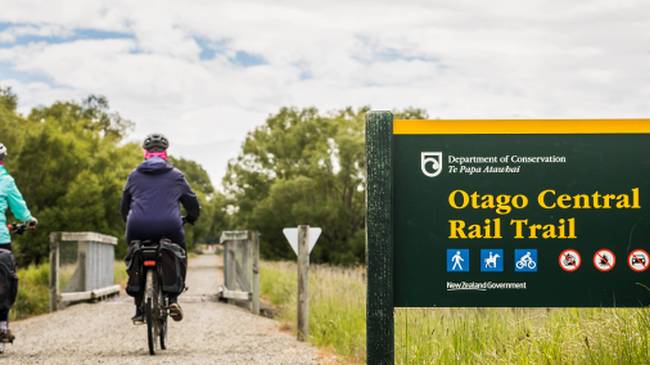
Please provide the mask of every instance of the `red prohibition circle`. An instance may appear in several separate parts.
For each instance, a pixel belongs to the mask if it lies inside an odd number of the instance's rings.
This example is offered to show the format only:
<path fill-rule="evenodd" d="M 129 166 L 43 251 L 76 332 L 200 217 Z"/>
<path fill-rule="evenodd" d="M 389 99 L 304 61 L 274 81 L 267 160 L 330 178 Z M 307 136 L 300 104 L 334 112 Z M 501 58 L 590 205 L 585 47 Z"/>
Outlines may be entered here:
<path fill-rule="evenodd" d="M 641 268 L 635 268 L 632 264 L 632 258 L 635 253 L 641 253 L 645 254 L 646 260 L 650 259 L 650 254 L 646 251 L 642 249 L 634 249 L 636 250 L 632 250 L 628 256 L 627 261 L 628 265 L 630 269 L 636 272 L 643 272 L 647 270 L 650 265 L 650 263 L 646 262 L 645 266 Z"/>
<path fill-rule="evenodd" d="M 601 248 L 594 253 L 593 260 L 594 267 L 598 270 L 602 272 L 608 272 L 610 271 L 615 267 L 616 263 L 616 257 L 614 253 L 610 250 L 609 249 Z M 604 268 L 600 267 L 597 263 L 597 259 L 599 259 L 602 257 L 598 254 L 602 252 L 605 252 L 610 254 L 612 258 L 612 260 L 611 264 L 608 268 Z"/>
<path fill-rule="evenodd" d="M 573 272 L 577 271 L 580 267 L 582 263 L 582 259 L 581 256 L 577 250 L 573 249 L 566 249 L 562 251 L 558 257 L 558 263 L 561 269 L 566 272 Z M 574 267 L 570 268 L 563 265 L 563 261 L 562 260 L 564 256 L 569 253 L 573 254 L 577 256 L 577 262 L 576 262 Z"/>

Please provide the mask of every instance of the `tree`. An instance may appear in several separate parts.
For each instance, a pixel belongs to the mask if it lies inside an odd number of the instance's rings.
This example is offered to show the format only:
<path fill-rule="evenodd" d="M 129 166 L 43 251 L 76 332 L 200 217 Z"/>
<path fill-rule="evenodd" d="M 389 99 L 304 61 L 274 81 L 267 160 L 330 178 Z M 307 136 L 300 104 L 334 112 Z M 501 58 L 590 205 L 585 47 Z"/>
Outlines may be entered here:
<path fill-rule="evenodd" d="M 21 262 L 40 262 L 48 257 L 48 234 L 53 231 L 76 230 L 90 230 L 121 237 L 125 231 L 119 215 L 119 202 L 124 182 L 129 172 L 141 158 L 139 149 L 130 144 L 120 146 L 121 138 L 115 126 L 127 126 L 126 122 L 117 119 L 108 112 L 108 104 L 104 102 L 96 105 L 71 102 L 57 102 L 50 106 L 34 109 L 27 118 L 30 127 L 23 136 L 23 148 L 10 168 L 33 213 L 41 222 L 41 229 L 18 240 L 18 249 Z M 126 251 L 123 242 L 118 248 L 118 255 Z M 105 124 L 109 120 L 115 124 Z"/>
<path fill-rule="evenodd" d="M 19 115 L 15 109 L 17 99 L 9 90 L 0 88 L 0 142 L 7 144 L 10 151 L 7 167 L 16 180 L 34 216 L 38 217 L 41 223 L 38 230 L 16 239 L 17 258 L 21 264 L 38 263 L 47 259 L 49 251 L 49 233 L 55 231 L 94 231 L 120 237 L 115 257 L 122 258 L 126 252 L 126 245 L 123 240 L 124 226 L 119 211 L 119 204 L 127 176 L 142 160 L 142 149 L 136 144 L 122 142 L 132 123 L 111 111 L 105 97 L 91 96 L 80 102 L 56 102 L 51 105 L 33 109 L 26 118 Z M 190 232 L 195 238 L 216 237 L 214 231 L 223 229 L 225 213 L 220 213 L 225 206 L 224 199 L 216 193 L 205 170 L 193 161 L 178 159 L 177 163 L 185 169 L 188 179 L 198 188 L 200 197 L 210 218 L 199 222 Z"/>
<path fill-rule="evenodd" d="M 20 153 L 23 137 L 27 129 L 27 124 L 25 120 L 18 115 L 16 111 L 17 103 L 17 97 L 8 86 L 7 88 L 0 87 L 0 143 L 3 143 L 9 150 L 7 159 L 9 163 L 14 160 Z"/>
<path fill-rule="evenodd" d="M 276 114 L 269 116 L 266 123 L 248 134 L 238 157 L 229 163 L 223 183 L 233 214 L 233 222 L 238 228 L 257 229 L 263 234 L 262 254 L 270 258 L 291 258 L 292 254 L 281 233 L 283 227 L 305 224 L 323 227 L 323 233 L 311 256 L 313 261 L 341 264 L 353 264 L 363 262 L 365 258 L 365 171 L 364 120 L 369 108 L 365 107 L 359 109 L 347 108 L 323 115 L 314 108 L 299 109 L 293 108 L 283 108 Z M 412 108 L 396 113 L 396 117 L 425 118 L 425 113 L 421 110 Z"/>
<path fill-rule="evenodd" d="M 193 161 L 181 158 L 170 157 L 170 162 L 184 173 L 186 179 L 198 197 L 201 207 L 201 216 L 198 222 L 191 226 L 186 226 L 187 242 L 189 243 L 188 247 L 190 250 L 195 242 L 214 242 L 218 241 L 219 233 L 223 230 L 227 229 L 226 201 L 222 193 L 215 190 L 207 172 L 201 165 Z"/>
<path fill-rule="evenodd" d="M 0 87 L 0 107 L 6 109 L 7 111 L 14 112 L 16 111 L 18 99 L 16 94 L 13 91 L 11 87 Z"/>

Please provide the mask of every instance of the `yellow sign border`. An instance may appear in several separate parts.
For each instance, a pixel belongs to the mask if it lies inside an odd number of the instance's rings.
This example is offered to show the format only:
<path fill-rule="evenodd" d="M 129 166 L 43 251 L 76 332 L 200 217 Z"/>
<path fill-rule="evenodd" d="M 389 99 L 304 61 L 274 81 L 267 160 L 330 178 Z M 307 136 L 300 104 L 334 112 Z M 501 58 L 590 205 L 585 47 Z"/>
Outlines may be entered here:
<path fill-rule="evenodd" d="M 650 134 L 650 119 L 569 119 L 509 120 L 398 120 L 393 121 L 393 135 L 402 135 L 443 134 Z"/>

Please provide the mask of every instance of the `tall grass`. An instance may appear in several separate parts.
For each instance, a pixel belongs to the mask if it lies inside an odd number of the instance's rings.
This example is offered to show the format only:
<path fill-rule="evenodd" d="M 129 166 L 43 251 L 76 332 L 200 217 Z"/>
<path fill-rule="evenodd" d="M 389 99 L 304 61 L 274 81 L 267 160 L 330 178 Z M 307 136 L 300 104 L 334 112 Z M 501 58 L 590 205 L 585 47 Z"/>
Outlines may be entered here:
<path fill-rule="evenodd" d="M 39 265 L 33 265 L 18 270 L 19 284 L 19 289 L 16 301 L 10 313 L 10 320 L 18 320 L 49 312 L 49 272 L 50 268 L 49 263 L 44 263 Z M 124 262 L 120 261 L 116 261 L 114 270 L 115 274 L 115 283 L 121 285 L 123 289 L 126 284 L 127 276 Z M 74 269 L 65 271 L 60 277 L 61 283 L 60 287 L 64 288 L 71 276 Z"/>
<path fill-rule="evenodd" d="M 13 320 L 21 319 L 48 312 L 49 306 L 49 264 L 45 263 L 34 266 L 34 265 L 18 270 L 19 285 L 19 289 L 16 301 L 10 313 L 10 319 Z"/>
<path fill-rule="evenodd" d="M 416 309 L 405 309 L 396 311 L 396 359 L 398 363 L 426 364 L 431 363 L 454 364 L 648 364 L 650 356 L 650 311 L 646 309 L 571 309 L 438 309 L 434 310 Z"/>
<path fill-rule="evenodd" d="M 363 362 L 365 355 L 365 282 L 363 278 L 364 273 L 363 269 L 343 269 L 326 266 L 314 266 L 310 266 L 309 277 L 309 323 L 310 327 L 309 341 L 318 346 L 329 348 L 355 362 Z M 297 270 L 295 264 L 284 262 L 264 262 L 261 266 L 260 280 L 262 296 L 278 307 L 278 318 L 286 325 L 295 330 L 297 307 Z"/>
<path fill-rule="evenodd" d="M 650 364 L 650 308 L 638 309 L 568 309 L 400 309 L 395 311 L 395 360 L 399 364 Z M 365 358 L 365 283 L 363 269 L 348 270 L 323 266 L 311 266 L 310 271 L 310 332 L 309 341 L 319 346 L 331 348 L 352 362 L 363 362 Z M 279 307 L 279 318 L 293 329 L 295 325 L 296 307 L 296 264 L 281 262 L 263 262 L 261 276 L 261 287 L 263 296 Z"/>
<path fill-rule="evenodd" d="M 115 283 L 120 285 L 123 289 L 126 288 L 127 281 L 128 279 L 128 275 L 126 271 L 126 265 L 124 261 L 116 261 L 114 265 L 114 281 Z"/>

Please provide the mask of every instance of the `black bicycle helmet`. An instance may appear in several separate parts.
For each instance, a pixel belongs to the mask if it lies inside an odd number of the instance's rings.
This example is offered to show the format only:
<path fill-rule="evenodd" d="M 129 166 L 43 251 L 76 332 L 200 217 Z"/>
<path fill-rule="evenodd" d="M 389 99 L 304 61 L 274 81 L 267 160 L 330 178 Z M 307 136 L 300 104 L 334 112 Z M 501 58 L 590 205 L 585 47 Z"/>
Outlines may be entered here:
<path fill-rule="evenodd" d="M 7 154 L 7 149 L 1 142 L 0 145 L 0 161 L 3 161 L 5 158 Z"/>
<path fill-rule="evenodd" d="M 147 136 L 143 142 L 142 146 L 146 151 L 153 152 L 161 152 L 166 151 L 169 146 L 169 142 L 167 138 L 162 134 L 158 133 L 154 133 Z"/>

